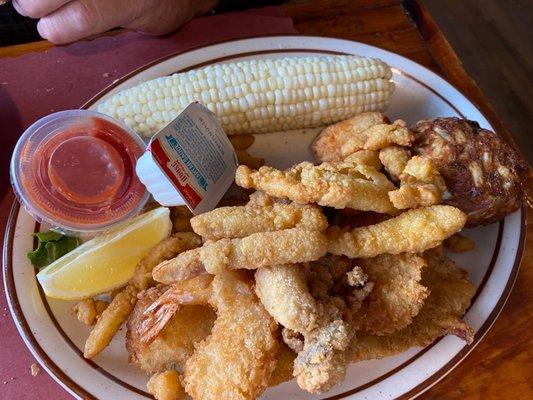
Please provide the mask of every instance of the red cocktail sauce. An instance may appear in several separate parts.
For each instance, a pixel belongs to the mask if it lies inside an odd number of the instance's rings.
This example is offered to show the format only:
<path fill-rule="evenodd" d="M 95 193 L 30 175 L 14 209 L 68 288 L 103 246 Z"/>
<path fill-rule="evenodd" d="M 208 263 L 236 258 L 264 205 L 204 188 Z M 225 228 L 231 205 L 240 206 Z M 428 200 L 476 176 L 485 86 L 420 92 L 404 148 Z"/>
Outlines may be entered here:
<path fill-rule="evenodd" d="M 92 117 L 86 123 L 69 126 L 57 132 L 35 148 L 27 142 L 21 151 L 21 159 L 28 162 L 21 163 L 20 182 L 27 200 L 44 213 L 48 219 L 69 225 L 83 226 L 87 224 L 91 226 L 106 226 L 120 219 L 137 208 L 140 202 L 146 199 L 146 190 L 135 174 L 135 163 L 144 151 L 143 146 L 122 128 L 102 118 Z"/>

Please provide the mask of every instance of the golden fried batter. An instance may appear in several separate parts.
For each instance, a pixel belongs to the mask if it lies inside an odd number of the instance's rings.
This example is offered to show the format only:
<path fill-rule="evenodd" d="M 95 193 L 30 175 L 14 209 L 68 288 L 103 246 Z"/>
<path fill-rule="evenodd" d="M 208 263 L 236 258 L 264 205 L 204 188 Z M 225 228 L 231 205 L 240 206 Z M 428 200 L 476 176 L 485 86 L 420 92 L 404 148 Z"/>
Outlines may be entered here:
<path fill-rule="evenodd" d="M 102 351 L 110 342 L 118 329 L 126 319 L 133 309 L 136 301 L 136 296 L 138 292 L 147 288 L 152 284 L 152 269 L 161 262 L 175 256 L 181 252 L 195 247 L 201 244 L 201 240 L 196 234 L 183 231 L 163 240 L 154 247 L 145 258 L 141 260 L 134 270 L 134 274 L 130 281 L 122 291 L 115 295 L 107 308 L 103 312 L 91 332 L 85 344 L 84 353 L 84 358 L 92 358 Z"/>
<path fill-rule="evenodd" d="M 399 189 L 394 191 L 389 192 L 389 197 L 394 206 L 399 209 L 414 208 L 433 205 L 441 202 L 443 193 L 447 190 L 443 179 L 440 175 L 437 168 L 429 158 L 418 156 L 414 156 L 409 160 L 400 176 L 401 185 Z"/>
<path fill-rule="evenodd" d="M 337 319 L 326 325 L 314 331 L 305 338 L 304 345 L 304 349 L 298 353 L 294 363 L 294 374 L 297 380 L 298 385 L 303 389 L 311 393 L 319 393 L 327 391 L 336 384 L 340 383 L 344 379 L 346 372 L 346 368 L 350 361 L 350 355 L 348 351 L 350 344 L 354 335 L 353 328 L 349 326 L 341 320 Z"/>
<path fill-rule="evenodd" d="M 364 149 L 377 151 L 384 148 L 394 145 L 404 146 L 402 147 L 410 146 L 414 140 L 413 134 L 408 130 L 404 121 L 402 120 L 397 120 L 390 124 L 381 124 L 373 125 L 360 134 L 365 139 L 362 144 L 361 137 L 355 137 L 351 138 L 342 145 L 341 150 L 341 157 L 345 158 L 356 151 Z"/>
<path fill-rule="evenodd" d="M 236 173 L 236 183 L 245 188 L 254 188 L 276 197 L 286 198 L 299 203 L 316 203 L 322 206 L 327 206 L 341 209 L 346 207 L 365 211 L 374 211 L 384 213 L 394 213 L 395 209 L 388 198 L 388 192 L 395 189 L 394 185 L 382 174 L 370 166 L 345 162 L 332 164 L 326 163 L 316 166 L 308 162 L 303 162 L 285 171 L 277 170 L 270 167 L 262 167 L 255 172 L 244 166 L 240 166 Z"/>
<path fill-rule="evenodd" d="M 230 269 L 254 269 L 281 264 L 306 262 L 318 259 L 326 253 L 327 241 L 324 235 L 318 231 L 311 231 L 294 228 L 278 231 L 256 233 L 241 239 L 222 239 L 216 242 L 205 243 L 203 247 L 182 253 L 173 259 L 161 263 L 153 270 L 153 278 L 160 282 L 167 283 L 181 281 L 200 274 L 206 271 L 212 274 L 217 274 Z"/>
<path fill-rule="evenodd" d="M 198 345 L 192 357 L 186 362 L 184 380 L 186 391 L 194 400 L 231 400 L 235 399 L 252 400 L 260 396 L 267 387 L 276 366 L 276 358 L 278 350 L 277 336 L 277 325 L 264 308 L 254 293 L 251 281 L 246 276 L 245 271 L 228 271 L 214 277 L 212 285 L 212 293 L 210 302 L 217 310 L 217 318 L 210 336 Z"/>
<path fill-rule="evenodd" d="M 455 207 L 440 205 L 406 211 L 398 216 L 374 225 L 359 227 L 349 231 L 341 231 L 340 227 L 332 226 L 326 232 L 328 239 L 328 252 L 338 255 L 344 255 L 350 258 L 365 258 L 372 257 L 382 254 L 398 254 L 406 252 L 421 252 L 439 245 L 443 240 L 462 229 L 466 221 L 466 215 Z"/>
<path fill-rule="evenodd" d="M 468 307 L 475 292 L 474 286 L 468 281 L 466 272 L 460 268 L 451 260 L 435 251 L 429 251 L 424 254 L 428 267 L 423 271 L 422 283 L 430 292 L 422 308 L 411 324 L 403 329 L 387 335 L 379 336 L 368 334 L 358 335 L 354 349 L 353 362 L 381 358 L 400 353 L 414 346 L 427 346 L 433 342 L 439 337 L 449 333 L 453 334 L 469 343 L 473 341 L 473 329 L 460 319 Z"/>
<path fill-rule="evenodd" d="M 122 291 L 115 296 L 107 308 L 103 312 L 95 325 L 91 331 L 85 343 L 84 354 L 84 358 L 92 358 L 105 348 L 110 342 L 119 328 L 131 312 L 135 304 L 137 291 L 132 285 L 127 285 Z"/>
<path fill-rule="evenodd" d="M 306 282 L 305 269 L 300 266 L 290 265 L 282 265 L 256 270 L 256 292 L 268 312 L 273 316 L 276 321 L 284 326 L 283 337 L 286 343 L 298 352 L 294 365 L 294 374 L 300 387 L 308 392 L 315 393 L 326 391 L 344 378 L 349 359 L 346 354 L 354 331 L 353 327 L 342 319 L 342 315 L 346 307 L 344 301 L 337 301 L 329 298 L 321 291 L 322 296 L 318 299 L 313 298 Z M 300 338 L 298 334 L 302 335 L 303 345 Z"/>
<path fill-rule="evenodd" d="M 403 253 L 398 255 L 385 254 L 372 258 L 360 259 L 359 264 L 367 275 L 369 280 L 374 283 L 374 287 L 354 317 L 356 329 L 377 335 L 384 335 L 404 328 L 411 323 L 413 317 L 417 315 L 429 293 L 427 289 L 420 283 L 422 271 L 426 264 L 423 258 L 416 255 Z"/>
<path fill-rule="evenodd" d="M 168 287 L 160 285 L 142 292 L 138 295 L 138 299 L 134 309 L 127 322 L 126 346 L 129 353 L 129 361 L 142 370 L 151 374 L 168 370 L 175 370 L 182 373 L 187 359 L 193 354 L 195 346 L 209 335 L 216 317 L 215 313 L 208 305 L 186 305 L 174 314 L 154 340 L 148 345 L 141 342 L 140 331 L 144 311 L 150 306 L 166 291 Z"/>
<path fill-rule="evenodd" d="M 258 232 L 273 231 L 294 228 L 323 231 L 327 228 L 327 220 L 318 206 L 293 204 L 275 204 L 268 206 L 257 206 L 223 207 L 217 208 L 212 211 L 194 217 L 191 221 L 194 231 L 205 239 L 216 240 L 224 238 L 242 238 Z"/>
<path fill-rule="evenodd" d="M 404 170 L 408 162 L 412 158 L 409 150 L 405 148 L 398 146 L 391 146 L 381 149 L 379 152 L 379 159 L 382 164 L 392 180 L 396 182 L 400 181 L 400 175 Z"/>
<path fill-rule="evenodd" d="M 186 394 L 184 389 L 181 384 L 179 376 L 177 372 L 173 370 L 169 370 L 160 373 L 154 374 L 147 383 L 147 389 L 149 393 L 153 395 L 156 400 L 180 400 L 185 399 Z"/>
<path fill-rule="evenodd" d="M 258 296 L 268 312 L 277 322 L 290 330 L 305 334 L 318 327 L 319 309 L 315 300 L 311 295 L 307 286 L 305 266 L 296 265 L 280 265 L 258 269 L 255 274 L 255 278 L 256 284 L 255 289 Z"/>
<path fill-rule="evenodd" d="M 276 367 L 271 376 L 268 383 L 268 386 L 271 387 L 279 385 L 284 382 L 289 381 L 293 379 L 293 365 L 296 355 L 286 344 L 279 340 L 279 347 L 277 355 Z"/>
<path fill-rule="evenodd" d="M 374 168 L 378 171 L 380 171 L 382 167 L 382 164 L 378 156 L 378 152 L 370 150 L 358 150 L 352 154 L 347 157 L 344 162 L 356 164 L 361 164 L 370 166 Z"/>
<path fill-rule="evenodd" d="M 348 140 L 357 138 L 361 144 L 361 149 L 367 137 L 362 135 L 365 130 L 374 125 L 387 123 L 387 119 L 384 115 L 378 112 L 367 112 L 358 114 L 351 118 L 327 127 L 320 133 L 312 143 L 311 148 L 317 162 L 330 162 L 341 161 L 343 158 L 341 154 L 341 148 Z"/>
<path fill-rule="evenodd" d="M 76 314 L 78 321 L 86 325 L 93 325 L 97 319 L 108 306 L 110 302 L 99 300 L 95 300 L 91 298 L 82 300 L 75 304 L 72 310 Z"/>

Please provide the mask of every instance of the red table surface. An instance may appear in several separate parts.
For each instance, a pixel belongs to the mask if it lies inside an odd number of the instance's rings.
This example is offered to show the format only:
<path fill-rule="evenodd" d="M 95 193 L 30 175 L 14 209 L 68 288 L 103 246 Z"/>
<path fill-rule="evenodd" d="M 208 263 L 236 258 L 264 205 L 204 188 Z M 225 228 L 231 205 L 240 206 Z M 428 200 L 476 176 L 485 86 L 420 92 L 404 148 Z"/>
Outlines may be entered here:
<path fill-rule="evenodd" d="M 5 173 L 0 176 L 0 230 L 3 234 L 13 200 L 7 171 L 13 147 L 23 130 L 40 117 L 59 110 L 77 108 L 116 79 L 156 59 L 203 45 L 229 40 L 254 36 L 284 34 L 296 34 L 291 19 L 284 16 L 280 7 L 266 7 L 258 9 L 199 18 L 189 23 L 175 34 L 159 38 L 127 33 L 81 42 L 65 47 L 57 47 L 42 53 L 32 53 L 20 57 L 0 59 L 0 145 L 2 149 L 0 156 L 0 167 Z M 43 370 L 34 378 L 30 372 L 30 366 L 36 362 L 24 344 L 17 331 L 9 312 L 5 296 L 0 296 L 0 399 L 12 400 L 27 399 L 71 399 L 70 395 L 65 391 Z"/>

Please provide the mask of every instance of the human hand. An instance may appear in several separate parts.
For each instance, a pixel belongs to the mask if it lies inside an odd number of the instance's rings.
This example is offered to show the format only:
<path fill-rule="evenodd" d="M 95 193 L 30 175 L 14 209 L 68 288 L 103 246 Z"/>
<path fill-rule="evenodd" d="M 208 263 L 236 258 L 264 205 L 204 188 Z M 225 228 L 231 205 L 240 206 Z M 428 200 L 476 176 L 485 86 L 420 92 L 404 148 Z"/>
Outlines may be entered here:
<path fill-rule="evenodd" d="M 118 27 L 122 27 L 151 35 L 159 35 L 171 32 L 197 15 L 205 13 L 212 9 L 218 2 L 218 0 L 12 0 L 14 7 L 21 14 L 32 18 L 39 19 L 37 26 L 39 33 L 42 37 L 56 44 L 62 44 L 71 42 Z"/>

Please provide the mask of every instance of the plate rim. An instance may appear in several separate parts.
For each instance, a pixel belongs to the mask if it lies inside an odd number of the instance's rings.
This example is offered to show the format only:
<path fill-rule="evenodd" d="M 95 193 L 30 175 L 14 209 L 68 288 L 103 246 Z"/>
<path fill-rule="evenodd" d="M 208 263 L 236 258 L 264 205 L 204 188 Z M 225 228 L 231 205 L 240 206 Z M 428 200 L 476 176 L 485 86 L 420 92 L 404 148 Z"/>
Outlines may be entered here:
<path fill-rule="evenodd" d="M 28 325 L 24 314 L 17 299 L 12 266 L 12 251 L 17 219 L 20 211 L 20 205 L 15 198 L 11 207 L 4 236 L 3 263 L 3 274 L 5 291 L 10 311 L 18 331 L 26 346 L 53 379 L 69 393 L 81 398 L 98 399 L 75 382 L 54 363 L 35 338 Z M 479 329 L 473 343 L 465 346 L 443 366 L 407 392 L 395 398 L 401 400 L 417 397 L 432 387 L 447 375 L 472 351 L 488 332 L 502 311 L 511 293 L 519 273 L 525 250 L 526 222 L 526 206 L 523 204 L 520 210 L 520 230 L 517 249 L 513 264 L 506 284 L 500 297 L 484 323 Z M 436 75 L 467 99 L 487 121 L 491 122 L 478 106 L 440 74 L 418 63 L 403 56 L 380 47 L 352 40 L 319 36 L 281 35 L 259 35 L 245 38 L 224 40 L 204 45 L 199 45 L 161 57 L 136 69 L 116 80 L 97 93 L 79 108 L 86 109 L 92 106 L 100 99 L 116 87 L 138 74 L 165 61 L 186 53 L 208 47 L 253 39 L 283 38 L 292 39 L 331 39 L 374 47 L 415 64 L 419 67 Z M 226 58 L 234 58 L 240 55 L 251 55 L 250 52 L 237 53 L 239 52 L 204 63 L 210 63 Z M 340 394 L 323 399 L 330 400 L 346 398 L 352 394 L 348 391 Z M 272 49 L 272 52 L 313 51 L 312 49 Z M 313 49 L 325 53 L 342 54 L 340 51 Z M 399 71 L 418 81 L 418 79 L 400 70 Z M 269 51 L 265 50 L 256 52 L 264 54 Z M 202 62 L 189 68 L 197 68 Z M 425 86 L 434 91 L 424 83 L 421 83 Z"/>

